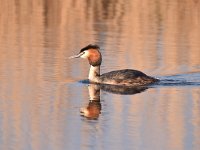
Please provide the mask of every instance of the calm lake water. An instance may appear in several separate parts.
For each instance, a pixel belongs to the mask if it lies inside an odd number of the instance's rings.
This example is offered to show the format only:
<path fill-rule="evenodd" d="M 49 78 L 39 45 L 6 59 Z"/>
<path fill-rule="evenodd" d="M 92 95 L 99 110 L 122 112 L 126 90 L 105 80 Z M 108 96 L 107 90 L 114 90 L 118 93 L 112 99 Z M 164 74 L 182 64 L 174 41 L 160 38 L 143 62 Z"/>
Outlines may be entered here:
<path fill-rule="evenodd" d="M 196 0 L 170 0 L 166 1 L 158 0 L 145 1 L 137 0 L 64 0 L 60 1 L 46 0 L 14 0 L 0 0 L 0 125 L 0 150 L 7 150 L 101 150 L 178 150 L 200 150 L 200 2 Z M 113 87 L 100 87 L 96 85 L 89 85 L 78 81 L 87 79 L 89 67 L 88 62 L 81 59 L 71 60 L 67 57 L 78 53 L 80 49 L 91 43 L 100 45 L 103 58 L 101 72 L 104 73 L 113 70 L 129 68 L 140 70 L 147 74 L 161 79 L 160 83 L 147 87 L 135 89 L 117 89 Z"/>

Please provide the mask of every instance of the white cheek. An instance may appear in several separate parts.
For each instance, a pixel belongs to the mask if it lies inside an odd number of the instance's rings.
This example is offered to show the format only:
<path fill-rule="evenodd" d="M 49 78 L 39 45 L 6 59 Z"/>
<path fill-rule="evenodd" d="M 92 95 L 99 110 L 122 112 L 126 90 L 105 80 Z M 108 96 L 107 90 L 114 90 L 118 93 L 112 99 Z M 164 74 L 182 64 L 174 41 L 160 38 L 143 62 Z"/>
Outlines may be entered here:
<path fill-rule="evenodd" d="M 81 54 L 81 58 L 88 58 L 89 57 L 89 53 L 90 52 L 86 51 L 85 52 L 82 56 Z"/>

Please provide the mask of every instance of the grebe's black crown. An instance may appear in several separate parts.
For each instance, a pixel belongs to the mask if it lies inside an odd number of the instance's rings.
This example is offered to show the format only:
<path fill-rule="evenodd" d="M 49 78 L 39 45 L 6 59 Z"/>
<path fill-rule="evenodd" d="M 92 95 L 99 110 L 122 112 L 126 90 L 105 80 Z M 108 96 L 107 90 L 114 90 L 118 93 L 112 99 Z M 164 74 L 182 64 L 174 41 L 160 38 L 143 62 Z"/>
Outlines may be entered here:
<path fill-rule="evenodd" d="M 99 49 L 101 48 L 97 45 L 95 45 L 89 44 L 89 45 L 85 47 L 80 50 L 80 53 L 86 50 L 91 49 Z"/>

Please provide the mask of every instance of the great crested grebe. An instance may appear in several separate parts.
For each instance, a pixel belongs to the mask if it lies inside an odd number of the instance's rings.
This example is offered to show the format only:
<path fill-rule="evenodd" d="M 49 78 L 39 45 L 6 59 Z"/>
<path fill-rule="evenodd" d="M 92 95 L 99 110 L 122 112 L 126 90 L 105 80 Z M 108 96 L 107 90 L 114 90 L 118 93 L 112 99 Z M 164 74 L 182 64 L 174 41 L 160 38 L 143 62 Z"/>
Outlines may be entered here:
<path fill-rule="evenodd" d="M 89 76 L 88 78 L 90 82 L 90 83 L 109 84 L 113 85 L 132 86 L 136 86 L 147 85 L 159 81 L 158 79 L 148 76 L 142 72 L 140 71 L 129 69 L 119 70 L 113 71 L 100 75 L 100 66 L 102 61 L 102 57 L 100 51 L 99 52 L 100 47 L 97 45 L 91 45 L 91 44 L 85 47 L 80 50 L 79 54 L 69 57 L 70 58 L 83 58 L 88 59 L 90 66 Z"/>

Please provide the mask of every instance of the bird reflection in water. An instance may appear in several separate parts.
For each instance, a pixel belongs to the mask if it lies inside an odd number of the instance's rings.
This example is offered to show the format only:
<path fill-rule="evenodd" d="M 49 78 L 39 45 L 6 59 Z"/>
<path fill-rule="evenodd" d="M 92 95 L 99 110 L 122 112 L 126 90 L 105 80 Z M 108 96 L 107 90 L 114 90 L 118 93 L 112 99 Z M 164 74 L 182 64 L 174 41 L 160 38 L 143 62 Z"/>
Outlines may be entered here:
<path fill-rule="evenodd" d="M 100 84 L 89 84 L 88 87 L 89 95 L 90 99 L 88 104 L 87 107 L 82 107 L 80 110 L 81 116 L 88 118 L 86 119 L 94 120 L 98 119 L 101 112 L 100 94 L 100 90 L 102 90 L 111 93 L 125 95 L 131 95 L 143 92 L 149 88 L 144 86 L 136 87 L 118 86 L 114 85 Z"/>
<path fill-rule="evenodd" d="M 101 112 L 100 94 L 100 86 L 97 84 L 89 84 L 88 87 L 89 95 L 90 99 L 87 107 L 82 107 L 80 110 L 81 115 L 89 119 L 98 119 L 99 115 Z"/>

